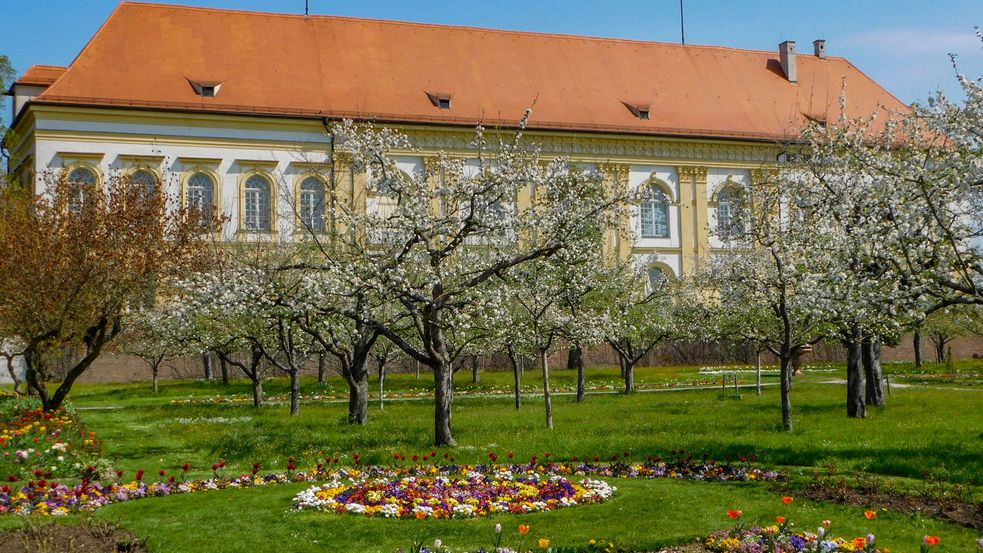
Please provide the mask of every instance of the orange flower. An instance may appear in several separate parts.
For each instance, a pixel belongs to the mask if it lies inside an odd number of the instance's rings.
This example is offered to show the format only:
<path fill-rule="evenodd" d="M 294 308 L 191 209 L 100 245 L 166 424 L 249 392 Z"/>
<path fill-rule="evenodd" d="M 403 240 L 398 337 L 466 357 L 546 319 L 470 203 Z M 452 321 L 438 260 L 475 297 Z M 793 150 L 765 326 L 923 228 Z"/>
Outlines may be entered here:
<path fill-rule="evenodd" d="M 934 546 L 939 544 L 941 540 L 938 536 L 934 536 L 926 535 L 923 539 L 924 544 L 930 547 L 934 547 Z"/>
<path fill-rule="evenodd" d="M 548 548 L 550 544 L 550 540 L 546 538 L 540 538 L 538 542 L 539 547 L 542 549 L 546 549 Z"/>
<path fill-rule="evenodd" d="M 785 523 L 787 519 L 783 516 L 777 516 L 775 520 L 776 520 L 776 523 L 780 525 Z"/>
<path fill-rule="evenodd" d="M 789 496 L 783 496 L 782 498 L 782 502 L 786 505 L 787 505 L 791 504 L 794 500 L 794 498 Z"/>
<path fill-rule="evenodd" d="M 415 516 L 417 520 L 421 520 L 425 518 L 426 518 L 427 514 L 423 511 L 416 511 Z"/>
<path fill-rule="evenodd" d="M 727 516 L 732 519 L 736 519 L 742 516 L 743 514 L 741 510 L 733 510 L 733 509 L 727 511 Z"/>
<path fill-rule="evenodd" d="M 867 541 L 865 537 L 858 537 L 854 538 L 854 547 L 857 549 L 862 549 L 867 546 Z"/>
<path fill-rule="evenodd" d="M 873 520 L 877 518 L 877 514 L 876 511 L 870 510 L 864 512 L 864 516 L 869 520 Z"/>
<path fill-rule="evenodd" d="M 520 524 L 518 527 L 518 530 L 519 534 L 525 535 L 529 533 L 529 529 L 530 529 L 528 525 L 524 525 Z"/>

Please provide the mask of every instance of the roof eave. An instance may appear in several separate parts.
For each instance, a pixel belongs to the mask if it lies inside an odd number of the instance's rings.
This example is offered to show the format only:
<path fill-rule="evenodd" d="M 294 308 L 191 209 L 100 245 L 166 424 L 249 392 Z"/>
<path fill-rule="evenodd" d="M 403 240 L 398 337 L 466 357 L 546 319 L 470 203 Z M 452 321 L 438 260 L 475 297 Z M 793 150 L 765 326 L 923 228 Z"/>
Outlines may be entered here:
<path fill-rule="evenodd" d="M 169 106 L 157 106 L 133 102 L 97 103 L 48 98 L 40 96 L 26 103 L 20 114 L 24 114 L 32 104 L 71 107 L 91 107 L 96 108 L 178 113 L 197 113 L 215 115 L 270 117 L 293 119 L 321 119 L 338 120 L 349 119 L 367 122 L 395 124 L 426 124 L 468 128 L 478 125 L 501 127 L 514 126 L 518 120 L 490 120 L 484 121 L 461 118 L 455 120 L 444 117 L 421 117 L 409 118 L 383 114 L 372 114 L 329 111 L 297 110 L 293 112 L 269 110 L 245 107 L 234 110 L 192 106 L 181 107 Z M 708 129 L 676 129 L 656 128 L 649 130 L 617 125 L 571 125 L 563 123 L 537 122 L 531 121 L 526 129 L 548 132 L 572 132 L 594 134 L 616 134 L 638 136 L 722 140 L 762 143 L 789 142 L 795 143 L 799 141 L 797 136 L 783 136 L 760 133 L 738 133 Z M 21 117 L 19 113 L 14 123 Z"/>

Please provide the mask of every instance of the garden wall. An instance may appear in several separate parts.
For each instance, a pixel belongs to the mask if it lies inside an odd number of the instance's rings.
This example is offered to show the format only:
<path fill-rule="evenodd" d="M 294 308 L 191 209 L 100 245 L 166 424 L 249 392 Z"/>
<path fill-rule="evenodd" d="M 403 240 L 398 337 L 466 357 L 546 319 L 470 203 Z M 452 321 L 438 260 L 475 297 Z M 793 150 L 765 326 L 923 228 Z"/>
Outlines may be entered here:
<path fill-rule="evenodd" d="M 745 363 L 754 363 L 754 353 L 752 349 L 730 344 L 690 343 L 680 342 L 661 346 L 648 355 L 640 365 L 649 366 L 686 364 L 691 365 Z M 81 377 L 80 382 L 97 383 L 149 381 L 151 375 L 146 363 L 130 355 L 109 353 L 104 355 Z M 203 377 L 203 364 L 200 356 L 169 360 L 161 370 L 161 379 L 194 379 Z M 956 338 L 951 344 L 953 359 L 983 358 L 983 337 Z M 842 362 L 844 357 L 842 347 L 833 343 L 816 345 L 815 352 L 804 357 L 803 363 Z M 617 358 L 608 346 L 597 346 L 587 351 L 585 357 L 586 366 L 617 366 Z M 884 361 L 912 361 L 914 357 L 911 336 L 906 336 L 897 347 L 883 348 Z M 509 370 L 510 365 L 506 357 L 498 355 L 482 356 L 481 365 L 483 370 Z M 560 352 L 551 356 L 550 364 L 558 370 L 563 370 L 566 365 L 566 352 Z M 409 372 L 415 369 L 413 362 L 395 361 L 389 367 L 391 371 Z M 922 349 L 924 362 L 934 362 L 933 345 L 923 338 Z M 315 376 L 317 371 L 316 361 L 312 360 L 303 371 L 306 376 Z M 220 376 L 218 360 L 213 360 L 213 372 L 216 379 Z M 0 382 L 10 382 L 6 371 L 0 371 Z M 241 378 L 239 370 L 229 367 L 232 378 Z M 537 367 L 534 359 L 525 359 L 526 368 Z M 774 359 L 766 354 L 762 362 L 773 363 Z M 470 364 L 466 364 L 460 371 L 470 371 Z M 275 371 L 269 369 L 268 374 L 275 375 Z"/>

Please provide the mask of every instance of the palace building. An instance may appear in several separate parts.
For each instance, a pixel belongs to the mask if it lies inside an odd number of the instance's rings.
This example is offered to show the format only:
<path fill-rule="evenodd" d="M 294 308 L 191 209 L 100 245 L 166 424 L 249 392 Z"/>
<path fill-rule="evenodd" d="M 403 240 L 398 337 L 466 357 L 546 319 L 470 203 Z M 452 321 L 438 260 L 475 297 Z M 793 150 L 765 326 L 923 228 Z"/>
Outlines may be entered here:
<path fill-rule="evenodd" d="M 717 239 L 732 222 L 739 192 L 773 166 L 806 123 L 839 117 L 841 91 L 846 90 L 848 116 L 866 115 L 877 109 L 904 110 L 906 106 L 847 60 L 827 55 L 825 42 L 817 39 L 808 53 L 797 53 L 794 41 L 784 42 L 773 52 L 324 16 L 288 15 L 123 2 L 68 67 L 33 65 L 11 88 L 13 111 L 10 171 L 25 184 L 42 191 L 45 175 L 64 170 L 73 181 L 95 183 L 114 174 L 129 174 L 149 187 L 159 183 L 176 198 L 219 210 L 229 218 L 222 231 L 226 239 L 291 240 L 303 221 L 318 229 L 323 223 L 324 178 L 347 179 L 356 187 L 367 182 L 332 145 L 331 124 L 346 117 L 401 129 L 419 149 L 398 157 L 401 170 L 421 173 L 438 150 L 469 159 L 475 127 L 514 129 L 527 107 L 534 107 L 526 136 L 548 157 L 561 155 L 597 170 L 613 182 L 646 193 L 635 214 L 635 254 L 657 255 L 656 269 L 669 277 L 681 275 L 722 245 Z"/>

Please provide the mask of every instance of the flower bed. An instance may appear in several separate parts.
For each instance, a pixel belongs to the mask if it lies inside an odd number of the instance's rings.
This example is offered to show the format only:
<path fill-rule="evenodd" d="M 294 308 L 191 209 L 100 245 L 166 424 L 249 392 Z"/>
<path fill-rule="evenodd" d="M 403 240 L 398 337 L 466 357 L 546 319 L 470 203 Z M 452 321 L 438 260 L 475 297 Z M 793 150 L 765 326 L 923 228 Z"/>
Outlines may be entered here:
<path fill-rule="evenodd" d="M 888 553 L 888 548 L 881 548 L 874 534 L 870 533 L 851 539 L 833 536 L 830 530 L 833 523 L 829 520 L 824 520 L 815 532 L 796 530 L 789 514 L 789 510 L 795 500 L 788 495 L 781 498 L 784 508 L 784 514 L 775 517 L 775 524 L 766 526 L 745 526 L 742 521 L 743 511 L 734 509 L 728 510 L 726 516 L 736 523 L 732 528 L 712 533 L 702 541 L 710 553 Z M 920 549 L 921 553 L 930 553 L 941 541 L 938 536 L 924 535 Z M 863 517 L 871 523 L 877 519 L 877 511 L 869 510 L 863 513 Z M 983 550 L 983 538 L 978 543 L 980 550 Z"/>
<path fill-rule="evenodd" d="M 782 477 L 779 473 L 745 465 L 719 464 L 712 461 L 697 462 L 687 457 L 668 462 L 653 458 L 645 463 L 599 462 L 540 463 L 471 465 L 418 465 L 407 467 L 372 466 L 345 468 L 319 464 L 314 470 L 297 472 L 292 461 L 286 473 L 271 472 L 264 475 L 259 474 L 259 465 L 253 465 L 251 473 L 233 477 L 223 476 L 224 462 L 214 464 L 212 478 L 186 481 L 172 476 L 164 480 L 165 470 L 158 471 L 161 480 L 154 482 L 143 481 L 144 471 L 137 472 L 137 481 L 127 482 L 98 481 L 83 477 L 81 483 L 72 485 L 44 480 L 32 480 L 21 486 L 0 486 L 0 513 L 56 515 L 95 510 L 107 504 L 136 499 L 221 489 L 260 486 L 294 482 L 348 483 L 381 481 L 388 482 L 409 478 L 434 480 L 441 477 L 451 479 L 465 475 L 499 478 L 506 474 L 520 475 L 535 474 L 540 478 L 562 477 L 564 481 L 576 477 L 580 484 L 572 484 L 574 501 L 579 496 L 582 500 L 588 492 L 604 494 L 604 483 L 583 484 L 584 479 L 609 478 L 664 478 L 717 481 L 773 480 Z M 585 490 L 579 493 L 575 485 Z M 184 465 L 183 475 L 189 468 Z"/>
<path fill-rule="evenodd" d="M 391 518 L 467 518 L 497 513 L 520 514 L 555 510 L 564 507 L 602 502 L 610 498 L 617 489 L 600 480 L 584 479 L 575 484 L 563 476 L 528 472 L 517 474 L 505 470 L 492 473 L 473 471 L 466 474 L 431 477 L 406 477 L 394 480 L 377 479 L 356 481 L 349 484 L 334 481 L 305 490 L 296 496 L 294 503 L 296 508 Z"/>
<path fill-rule="evenodd" d="M 89 432 L 74 413 L 64 409 L 51 413 L 42 412 L 36 401 L 5 395 L 0 401 L 0 477 L 12 481 L 32 477 L 78 477 L 90 472 L 91 465 L 98 460 L 99 446 L 94 432 Z"/>

